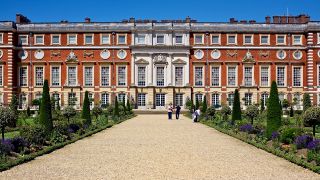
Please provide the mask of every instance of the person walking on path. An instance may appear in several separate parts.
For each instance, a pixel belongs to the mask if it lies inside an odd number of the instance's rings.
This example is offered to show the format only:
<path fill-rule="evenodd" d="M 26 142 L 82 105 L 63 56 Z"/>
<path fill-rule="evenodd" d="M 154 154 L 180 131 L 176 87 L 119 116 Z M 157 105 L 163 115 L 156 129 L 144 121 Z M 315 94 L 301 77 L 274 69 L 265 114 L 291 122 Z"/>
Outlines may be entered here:
<path fill-rule="evenodd" d="M 200 109 L 198 108 L 195 112 L 195 122 L 198 122 L 199 121 L 200 113 Z"/>
<path fill-rule="evenodd" d="M 180 105 L 176 106 L 176 119 L 178 120 L 179 119 L 181 107 L 179 106 Z"/>
<path fill-rule="evenodd" d="M 168 109 L 168 119 L 171 120 L 172 120 L 172 115 L 173 109 L 172 104 L 169 104 Z"/>

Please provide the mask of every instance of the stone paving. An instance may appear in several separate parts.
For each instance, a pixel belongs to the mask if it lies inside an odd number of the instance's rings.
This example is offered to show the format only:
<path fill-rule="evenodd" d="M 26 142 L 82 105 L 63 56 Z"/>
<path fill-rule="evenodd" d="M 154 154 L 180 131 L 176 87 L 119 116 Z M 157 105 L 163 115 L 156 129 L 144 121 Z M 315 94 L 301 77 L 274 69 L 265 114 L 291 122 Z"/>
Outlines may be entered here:
<path fill-rule="evenodd" d="M 275 156 L 201 124 L 193 123 L 185 117 L 181 117 L 181 120 L 176 120 L 168 121 L 165 115 L 140 115 L 136 117 L 97 134 L 79 141 L 29 162 L 15 167 L 7 171 L 0 173 L 0 179 L 247 179 L 262 179 L 307 180 L 320 179 L 320 175 L 298 166 L 283 159 Z"/>

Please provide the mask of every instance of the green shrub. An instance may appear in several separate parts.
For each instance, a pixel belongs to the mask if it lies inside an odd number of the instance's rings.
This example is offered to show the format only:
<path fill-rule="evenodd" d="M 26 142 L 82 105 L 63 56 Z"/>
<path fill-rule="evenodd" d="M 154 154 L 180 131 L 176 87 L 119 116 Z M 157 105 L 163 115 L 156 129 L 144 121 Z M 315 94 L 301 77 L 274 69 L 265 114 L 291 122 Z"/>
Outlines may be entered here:
<path fill-rule="evenodd" d="M 220 110 L 222 117 L 223 115 L 223 120 L 226 121 L 228 121 L 228 116 L 232 113 L 231 108 L 227 105 L 222 105 L 221 112 Z"/>
<path fill-rule="evenodd" d="M 207 114 L 211 119 L 211 120 L 215 117 L 216 111 L 214 107 L 215 106 L 211 106 L 208 108 L 207 108 L 206 112 L 207 110 Z"/>
<path fill-rule="evenodd" d="M 241 114 L 240 99 L 238 89 L 235 90 L 234 99 L 232 113 L 232 123 L 233 125 L 236 120 L 241 120 L 242 118 L 241 119 Z"/>
<path fill-rule="evenodd" d="M 91 120 L 90 107 L 89 94 L 87 90 L 85 93 L 84 101 L 83 102 L 82 117 L 84 120 L 85 118 L 85 124 L 89 126 L 90 124 L 91 126 Z"/>
<path fill-rule="evenodd" d="M 302 129 L 298 128 L 294 128 L 286 127 L 281 130 L 280 140 L 282 143 L 289 144 L 293 143 L 296 137 L 302 135 L 303 132 Z"/>
<path fill-rule="evenodd" d="M 305 93 L 303 96 L 303 111 L 305 111 L 312 106 L 310 96 L 308 93 Z"/>
<path fill-rule="evenodd" d="M 45 129 L 41 126 L 26 126 L 22 128 L 20 132 L 21 137 L 26 140 L 30 143 L 38 145 L 40 145 L 44 144 L 47 139 L 48 139 L 48 135 Z"/>
<path fill-rule="evenodd" d="M 58 130 L 54 129 L 52 133 L 51 132 L 50 141 L 51 143 L 55 144 L 64 142 L 68 140 L 68 136 L 63 134 Z"/>
<path fill-rule="evenodd" d="M 48 133 L 52 132 L 53 126 L 51 107 L 51 103 L 50 99 L 49 90 L 48 80 L 45 80 L 44 83 L 42 96 L 41 100 L 39 120 L 40 123 L 44 128 L 47 132 Z"/>
<path fill-rule="evenodd" d="M 279 99 L 277 85 L 275 81 L 273 81 L 272 84 L 270 92 L 270 97 L 268 98 L 267 111 L 267 129 L 266 134 L 268 138 L 270 138 L 272 133 L 279 130 L 278 129 L 281 127 L 281 114 L 282 116 L 281 105 L 278 103 L 280 102 Z"/>

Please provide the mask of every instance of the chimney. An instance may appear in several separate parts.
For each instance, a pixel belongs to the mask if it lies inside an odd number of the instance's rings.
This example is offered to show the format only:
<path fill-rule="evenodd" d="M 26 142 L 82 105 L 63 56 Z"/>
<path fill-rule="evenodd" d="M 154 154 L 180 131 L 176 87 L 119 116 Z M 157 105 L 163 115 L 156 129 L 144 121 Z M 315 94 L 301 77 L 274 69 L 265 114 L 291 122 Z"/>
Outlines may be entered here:
<path fill-rule="evenodd" d="M 236 22 L 235 18 L 230 18 L 230 23 L 235 23 Z"/>
<path fill-rule="evenodd" d="M 241 20 L 240 23 L 245 24 L 247 23 L 247 20 Z"/>
<path fill-rule="evenodd" d="M 293 16 L 288 16 L 288 23 L 291 24 L 295 23 L 295 17 Z"/>
<path fill-rule="evenodd" d="M 26 17 L 21 14 L 16 14 L 16 22 L 17 24 L 24 23 L 30 23 L 31 21 Z"/>
<path fill-rule="evenodd" d="M 190 23 L 191 22 L 191 18 L 188 16 L 187 16 L 185 21 L 186 23 Z"/>
<path fill-rule="evenodd" d="M 131 17 L 129 20 L 130 23 L 134 23 L 135 22 L 135 18 Z"/>
<path fill-rule="evenodd" d="M 266 16 L 265 18 L 266 24 L 270 24 L 271 22 L 271 17 L 270 16 Z"/>
<path fill-rule="evenodd" d="M 254 20 L 250 20 L 249 23 L 252 24 L 256 23 L 256 21 Z"/>
<path fill-rule="evenodd" d="M 68 23 L 68 21 L 66 20 L 62 20 L 59 22 L 64 23 Z"/>
<path fill-rule="evenodd" d="M 301 14 L 300 16 L 299 14 L 300 23 L 308 23 L 310 20 L 310 16 L 304 15 L 306 14 Z"/>
<path fill-rule="evenodd" d="M 273 16 L 273 23 L 280 23 L 280 16 Z"/>
<path fill-rule="evenodd" d="M 88 17 L 85 18 L 85 23 L 90 23 L 91 21 L 92 20 Z"/>
<path fill-rule="evenodd" d="M 281 16 L 281 24 L 286 24 L 287 22 L 287 16 Z"/>

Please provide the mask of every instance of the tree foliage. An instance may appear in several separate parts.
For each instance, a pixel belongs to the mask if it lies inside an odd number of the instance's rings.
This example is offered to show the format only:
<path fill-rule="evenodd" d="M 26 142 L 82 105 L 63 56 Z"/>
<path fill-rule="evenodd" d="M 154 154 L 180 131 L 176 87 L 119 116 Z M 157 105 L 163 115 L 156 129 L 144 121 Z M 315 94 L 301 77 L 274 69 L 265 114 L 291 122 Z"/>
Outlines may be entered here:
<path fill-rule="evenodd" d="M 305 93 L 303 96 L 303 111 L 305 111 L 312 106 L 310 96 L 308 93 Z"/>
<path fill-rule="evenodd" d="M 46 132 L 51 132 L 53 128 L 52 115 L 51 108 L 51 104 L 49 92 L 48 80 L 45 80 L 44 83 L 42 95 L 40 109 L 40 119 L 39 117 L 40 123 L 44 128 Z"/>
<path fill-rule="evenodd" d="M 278 93 L 277 85 L 275 81 L 273 81 L 271 86 L 270 95 L 267 105 L 267 129 L 266 134 L 267 132 L 267 137 L 270 138 L 273 132 L 278 131 L 281 125 L 281 118 L 282 110 L 281 110 L 279 98 Z"/>
<path fill-rule="evenodd" d="M 82 117 L 85 121 L 86 126 L 87 125 L 91 125 L 91 120 L 90 107 L 89 94 L 87 90 L 85 93 L 84 101 L 83 102 Z"/>
<path fill-rule="evenodd" d="M 228 117 L 232 112 L 231 108 L 227 105 L 223 105 L 221 109 L 221 113 L 223 117 L 223 120 L 227 121 L 228 119 Z"/>
<path fill-rule="evenodd" d="M 207 114 L 212 120 L 215 116 L 216 112 L 216 110 L 214 106 L 210 106 L 207 110 Z"/>
<path fill-rule="evenodd" d="M 16 127 L 16 125 L 18 117 L 19 114 L 18 109 L 19 104 L 18 99 L 16 94 L 13 94 L 11 101 L 9 106 L 11 110 L 12 110 L 14 114 L 14 118 L 10 124 L 11 127 Z"/>
<path fill-rule="evenodd" d="M 262 98 L 260 104 L 260 108 L 261 114 L 265 109 L 265 104 L 264 106 L 265 103 L 263 99 Z"/>
<path fill-rule="evenodd" d="M 251 121 L 252 126 L 253 124 L 254 117 L 255 118 L 258 116 L 259 112 L 259 110 L 257 106 L 253 105 L 248 105 L 250 106 L 247 106 L 245 113 L 245 114 Z"/>
<path fill-rule="evenodd" d="M 116 95 L 115 99 L 115 103 L 114 112 L 114 116 L 119 117 L 119 105 L 118 100 Z"/>
<path fill-rule="evenodd" d="M 62 114 L 66 119 L 67 117 L 68 122 L 71 122 L 69 121 L 70 119 L 70 118 L 74 117 L 76 114 L 76 110 L 72 107 L 74 106 L 67 106 L 67 107 L 63 109 Z"/>
<path fill-rule="evenodd" d="M 202 106 L 202 107 L 201 111 L 205 114 L 207 110 L 207 107 L 208 109 L 206 94 L 203 99 Z"/>
<path fill-rule="evenodd" d="M 14 112 L 11 108 L 7 107 L 4 107 L 0 106 L 0 126 L 2 133 L 2 140 L 4 140 L 4 133 L 5 127 L 10 125 L 15 118 L 15 116 Z"/>
<path fill-rule="evenodd" d="M 313 127 L 313 136 L 315 136 L 315 129 L 317 125 L 320 125 L 320 107 L 312 107 L 308 108 L 305 112 L 303 116 L 304 124 L 305 126 L 309 127 Z"/>
<path fill-rule="evenodd" d="M 96 106 L 92 109 L 92 113 L 96 118 L 97 119 L 99 118 L 97 117 L 103 113 L 103 112 L 102 108 L 98 106 Z"/>
<path fill-rule="evenodd" d="M 234 121 L 239 120 L 241 120 L 242 119 L 241 114 L 240 99 L 238 89 L 236 89 L 235 92 L 234 96 L 234 100 L 232 110 L 232 124 L 234 124 Z"/>

